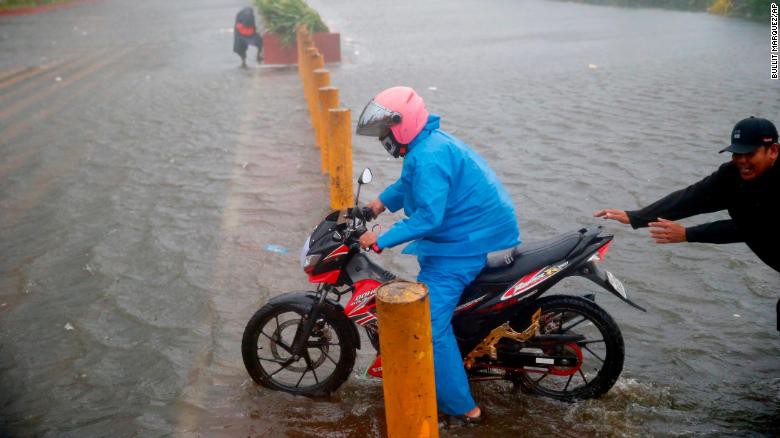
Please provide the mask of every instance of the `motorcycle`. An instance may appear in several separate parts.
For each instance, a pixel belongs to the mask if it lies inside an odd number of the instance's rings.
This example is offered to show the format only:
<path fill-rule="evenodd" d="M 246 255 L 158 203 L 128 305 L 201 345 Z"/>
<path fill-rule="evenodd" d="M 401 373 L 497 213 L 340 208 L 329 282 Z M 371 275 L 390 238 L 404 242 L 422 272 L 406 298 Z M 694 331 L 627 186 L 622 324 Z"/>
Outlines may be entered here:
<path fill-rule="evenodd" d="M 620 329 L 611 316 L 595 303 L 595 294 L 543 296 L 557 283 L 567 277 L 580 276 L 592 281 L 635 308 L 646 311 L 629 299 L 622 283 L 612 274 L 596 265 L 604 260 L 614 236 L 602 234 L 601 227 L 590 227 L 488 254 L 485 268 L 463 293 L 452 318 L 452 324 L 470 381 L 508 380 L 526 392 L 563 400 L 596 398 L 609 391 L 620 375 L 624 360 L 624 343 Z M 246 326 L 242 341 L 242 357 L 248 373 L 256 383 L 269 388 L 299 395 L 324 395 L 336 390 L 351 374 L 361 342 L 357 327 L 362 326 L 377 355 L 367 374 L 381 378 L 381 361 L 375 299 L 377 288 L 397 277 L 375 263 L 362 251 L 358 242 L 372 216 L 370 209 L 358 207 L 360 187 L 373 179 L 370 170 L 365 169 L 359 179 L 355 207 L 333 212 L 326 216 L 306 240 L 301 256 L 301 265 L 310 283 L 317 285 L 315 290 L 290 292 L 275 297 L 255 313 Z M 351 295 L 345 307 L 338 304 L 344 295 Z"/>

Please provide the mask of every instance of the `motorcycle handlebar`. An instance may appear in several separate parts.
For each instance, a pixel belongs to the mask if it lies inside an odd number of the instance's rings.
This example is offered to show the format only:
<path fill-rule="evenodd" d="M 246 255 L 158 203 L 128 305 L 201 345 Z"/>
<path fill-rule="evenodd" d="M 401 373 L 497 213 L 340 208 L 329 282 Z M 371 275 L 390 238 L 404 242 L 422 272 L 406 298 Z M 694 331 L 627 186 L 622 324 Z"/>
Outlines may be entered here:
<path fill-rule="evenodd" d="M 363 217 L 366 221 L 371 221 L 371 220 L 375 219 L 375 214 L 374 216 L 373 210 L 368 207 L 362 207 L 361 209 L 361 213 Z"/>
<path fill-rule="evenodd" d="M 368 207 L 360 207 L 360 213 L 366 223 L 376 218 L 372 210 Z M 352 235 L 353 238 L 358 239 L 366 232 L 368 231 L 364 224 L 361 224 L 355 231 Z M 376 243 L 370 246 L 367 250 L 373 251 L 378 254 L 382 254 L 382 250 Z"/>
<path fill-rule="evenodd" d="M 352 236 L 353 242 L 351 245 L 355 245 L 359 246 L 359 238 L 368 230 L 364 226 L 360 226 L 355 232 Z M 376 253 L 381 254 L 383 250 L 375 243 L 366 249 Z"/>

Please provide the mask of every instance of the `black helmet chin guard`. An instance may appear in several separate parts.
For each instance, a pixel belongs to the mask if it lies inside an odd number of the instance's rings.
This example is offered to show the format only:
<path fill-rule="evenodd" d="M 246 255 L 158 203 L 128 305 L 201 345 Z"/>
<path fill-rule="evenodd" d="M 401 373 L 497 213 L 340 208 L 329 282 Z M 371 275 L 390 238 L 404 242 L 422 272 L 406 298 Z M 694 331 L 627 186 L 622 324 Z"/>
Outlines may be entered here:
<path fill-rule="evenodd" d="M 394 137 L 391 132 L 388 132 L 387 135 L 380 137 L 379 139 L 384 148 L 389 154 L 395 158 L 404 157 L 408 149 L 407 145 L 402 144 L 396 141 Z"/>

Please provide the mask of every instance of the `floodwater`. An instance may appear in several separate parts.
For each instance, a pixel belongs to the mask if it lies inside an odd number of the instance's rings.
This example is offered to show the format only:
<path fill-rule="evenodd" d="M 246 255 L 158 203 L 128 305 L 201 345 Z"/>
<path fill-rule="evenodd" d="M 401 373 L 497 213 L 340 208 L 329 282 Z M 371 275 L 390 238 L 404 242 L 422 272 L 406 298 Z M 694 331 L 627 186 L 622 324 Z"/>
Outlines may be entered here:
<path fill-rule="evenodd" d="M 327 181 L 322 175 L 295 68 L 239 67 L 229 31 L 235 14 L 245 3 L 237 0 L 137 1 L 103 0 L 75 8 L 22 17 L 0 17 L 0 436 L 377 436 L 384 428 L 381 384 L 359 376 L 373 357 L 366 340 L 353 376 L 329 399 L 312 400 L 258 388 L 245 373 L 239 352 L 242 327 L 258 307 L 281 292 L 308 288 L 297 260 L 298 246 L 327 210 Z M 354 117 L 377 91 L 398 84 L 412 85 L 423 95 L 431 111 L 442 115 L 442 127 L 466 141 L 490 162 L 515 200 L 524 240 L 540 239 L 597 222 L 590 214 L 601 207 L 636 208 L 708 174 L 729 157 L 717 154 L 737 120 L 752 114 L 780 121 L 780 82 L 769 80 L 768 25 L 695 13 L 601 7 L 535 0 L 361 2 L 354 0 L 315 0 L 310 3 L 341 36 L 344 62 L 330 67 L 332 80 Z M 653 245 L 644 231 L 603 223 L 617 237 L 605 262 L 648 313 L 638 312 L 584 280 L 570 279 L 555 287 L 560 294 L 593 292 L 622 328 L 626 344 L 625 370 L 613 390 L 597 401 L 563 403 L 517 394 L 504 384 L 475 384 L 475 397 L 492 416 L 482 429 L 445 432 L 452 436 L 517 436 L 774 435 L 780 431 L 780 335 L 774 327 L 780 276 L 757 260 L 744 245 Z M 371 139 L 354 138 L 354 171 L 370 166 L 376 176 L 362 198 L 367 200 L 396 178 L 401 168 Z M 393 249 L 374 259 L 403 277 L 416 275 L 415 260 Z M 268 245 L 279 245 L 289 252 L 267 251 Z M 721 216 L 685 220 L 691 224 Z M 397 216 L 380 221 L 387 227 Z"/>

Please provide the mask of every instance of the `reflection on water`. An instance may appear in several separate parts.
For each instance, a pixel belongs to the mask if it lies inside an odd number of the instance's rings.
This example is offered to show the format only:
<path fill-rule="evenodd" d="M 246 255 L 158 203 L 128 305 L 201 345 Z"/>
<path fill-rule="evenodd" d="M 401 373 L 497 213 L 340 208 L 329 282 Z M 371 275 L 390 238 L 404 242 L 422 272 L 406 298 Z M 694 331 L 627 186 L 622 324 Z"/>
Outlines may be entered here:
<path fill-rule="evenodd" d="M 308 288 L 297 261 L 297 248 L 327 210 L 327 191 L 295 68 L 239 67 L 226 32 L 242 2 L 106 2 L 35 16 L 0 19 L 0 236 L 0 434 L 39 435 L 379 436 L 384 428 L 381 383 L 359 375 L 374 359 L 366 338 L 353 376 L 329 399 L 305 399 L 255 386 L 241 363 L 240 340 L 246 320 L 273 295 Z M 778 120 L 780 83 L 769 81 L 765 25 L 698 14 L 650 10 L 626 10 L 537 0 L 472 2 L 456 1 L 368 3 L 342 0 L 311 3 L 342 36 L 344 63 L 329 67 L 343 104 L 355 113 L 379 90 L 399 83 L 415 87 L 442 118 L 443 128 L 464 139 L 492 164 L 517 204 L 524 240 L 539 239 L 595 222 L 590 216 L 599 207 L 636 208 L 710 173 L 725 157 L 717 154 L 735 121 L 752 114 Z M 525 395 L 505 383 L 479 383 L 473 390 L 491 417 L 484 429 L 447 431 L 451 436 L 714 434 L 777 434 L 780 421 L 780 349 L 774 311 L 780 279 L 741 245 L 652 245 L 644 232 L 604 223 L 617 236 L 606 263 L 648 313 L 643 314 L 599 292 L 596 299 L 618 322 L 626 341 L 626 364 L 618 384 L 602 399 L 566 404 Z M 371 167 L 375 178 L 362 197 L 369 199 L 397 177 L 401 168 L 371 139 L 354 137 L 354 170 Z M 375 260 L 403 277 L 415 276 L 415 260 L 389 250 Z M 596 285 L 569 279 L 556 288 L 561 293 L 597 292 Z M 385 227 L 401 216 L 382 218 Z M 17 69 L 40 64 L 40 71 Z"/>

